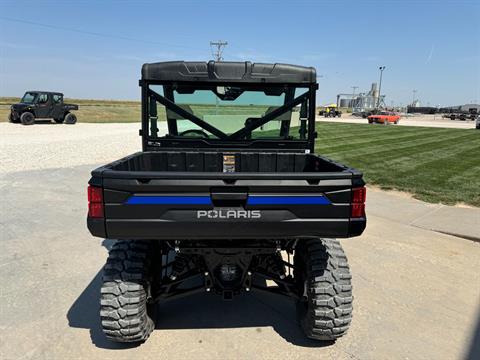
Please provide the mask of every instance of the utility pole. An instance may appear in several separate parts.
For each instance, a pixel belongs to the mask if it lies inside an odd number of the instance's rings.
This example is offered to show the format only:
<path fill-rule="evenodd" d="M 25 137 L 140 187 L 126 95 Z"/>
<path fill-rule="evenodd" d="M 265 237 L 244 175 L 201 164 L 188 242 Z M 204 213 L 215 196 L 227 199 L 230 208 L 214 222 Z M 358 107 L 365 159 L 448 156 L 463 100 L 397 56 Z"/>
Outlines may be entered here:
<path fill-rule="evenodd" d="M 414 89 L 413 92 L 412 107 L 416 106 L 415 105 L 416 96 L 417 90 Z"/>
<path fill-rule="evenodd" d="M 217 41 L 210 41 L 210 45 L 212 49 L 212 54 L 215 60 L 218 62 L 223 60 L 223 51 L 226 45 L 228 45 L 228 42 L 226 41 L 219 40 Z"/>
<path fill-rule="evenodd" d="M 385 71 L 385 66 L 380 66 L 379 68 L 380 72 L 379 89 L 377 104 L 376 108 L 378 109 L 380 104 L 381 94 L 382 76 L 384 69 Z"/>
<path fill-rule="evenodd" d="M 213 56 L 216 61 L 219 62 L 223 60 L 223 52 L 224 48 L 228 45 L 228 41 L 217 40 L 219 41 L 210 41 L 210 44 Z M 218 115 L 219 100 L 217 95 L 215 98 L 215 114 Z"/>
<path fill-rule="evenodd" d="M 354 110 L 355 96 L 355 92 L 357 88 L 358 90 L 358 86 L 352 86 L 353 91 L 352 96 L 351 106 L 352 108 L 352 114 Z"/>

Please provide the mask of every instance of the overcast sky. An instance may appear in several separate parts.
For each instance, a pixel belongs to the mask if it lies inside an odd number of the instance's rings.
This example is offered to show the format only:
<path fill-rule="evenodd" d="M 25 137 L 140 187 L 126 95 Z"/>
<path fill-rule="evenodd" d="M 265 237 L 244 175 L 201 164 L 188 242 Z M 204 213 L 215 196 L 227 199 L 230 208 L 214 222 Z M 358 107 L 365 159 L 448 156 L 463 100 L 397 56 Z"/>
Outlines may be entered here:
<path fill-rule="evenodd" d="M 212 60 L 210 40 L 223 39 L 229 43 L 224 52 L 225 61 L 281 62 L 313 66 L 317 68 L 320 83 L 319 102 L 324 103 L 335 101 L 336 93 L 350 93 L 352 86 L 359 86 L 356 92 L 368 90 L 372 82 L 378 81 L 378 66 L 385 66 L 382 88 L 387 105 L 411 102 L 414 88 L 423 105 L 453 105 L 480 101 L 480 1 L 387 1 L 229 1 L 55 1 L 0 1 L 0 96 L 21 96 L 26 89 L 62 90 L 68 97 L 106 99 L 140 99 L 138 83 L 142 63 L 171 60 Z"/>

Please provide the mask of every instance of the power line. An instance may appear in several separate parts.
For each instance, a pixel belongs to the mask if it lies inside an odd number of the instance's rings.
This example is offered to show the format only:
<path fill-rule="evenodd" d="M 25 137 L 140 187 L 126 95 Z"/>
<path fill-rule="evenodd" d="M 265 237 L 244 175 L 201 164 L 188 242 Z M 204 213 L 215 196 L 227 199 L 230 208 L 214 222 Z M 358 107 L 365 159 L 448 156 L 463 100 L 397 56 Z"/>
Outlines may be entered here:
<path fill-rule="evenodd" d="M 223 59 L 223 53 L 224 49 L 228 43 L 229 42 L 225 41 L 220 40 L 218 41 L 210 41 L 210 45 L 212 50 L 212 55 L 215 59 L 217 61 L 222 61 Z M 216 47 L 216 50 L 213 49 Z"/>
<path fill-rule="evenodd" d="M 203 51 L 204 49 L 197 48 L 183 45 L 166 43 L 157 41 L 146 40 L 124 36 L 88 31 L 72 28 L 55 25 L 46 24 L 27 20 L 6 17 L 0 16 L 0 20 L 8 21 L 13 22 L 31 25 L 47 28 L 72 32 L 93 36 L 107 38 L 117 39 L 127 41 L 139 42 L 148 44 L 161 45 L 188 49 L 200 51 Z"/>

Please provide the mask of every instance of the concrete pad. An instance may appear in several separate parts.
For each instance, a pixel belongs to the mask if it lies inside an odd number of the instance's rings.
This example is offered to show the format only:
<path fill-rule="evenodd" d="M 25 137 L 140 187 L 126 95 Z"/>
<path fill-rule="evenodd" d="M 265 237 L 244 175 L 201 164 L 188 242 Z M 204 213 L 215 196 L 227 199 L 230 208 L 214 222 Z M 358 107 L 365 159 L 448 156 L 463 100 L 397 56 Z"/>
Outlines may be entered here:
<path fill-rule="evenodd" d="M 389 192 L 383 191 L 373 188 L 368 188 L 367 195 L 367 216 L 372 215 L 384 218 L 393 221 L 421 228 L 450 234 L 477 241 L 480 241 L 480 208 L 453 206 L 448 206 L 440 204 L 429 204 L 413 198 L 407 194 L 396 192 Z"/>
<path fill-rule="evenodd" d="M 467 208 L 446 206 L 442 205 L 437 210 L 426 215 L 413 222 L 412 225 L 441 232 L 471 239 L 476 241 L 480 241 L 480 208 Z"/>
<path fill-rule="evenodd" d="M 439 209 L 441 205 L 427 203 L 414 199 L 410 195 L 397 192 L 389 192 L 380 190 L 377 188 L 367 186 L 367 195 L 366 208 L 367 216 L 373 215 L 404 224 L 411 224 L 418 219 L 426 215 Z"/>
<path fill-rule="evenodd" d="M 460 359 L 470 352 L 476 327 L 480 322 L 480 244 L 421 229 L 377 215 L 373 200 L 369 208 L 369 220 L 366 232 L 360 237 L 341 241 L 351 264 L 355 299 L 352 327 L 346 336 L 328 347 L 305 338 L 296 322 L 294 304 L 290 299 L 255 293 L 238 297 L 228 303 L 216 297 L 202 294 L 159 305 L 157 328 L 145 345 L 129 346 L 107 342 L 99 327 L 98 302 L 102 268 L 111 242 L 92 238 L 86 229 L 86 183 L 93 164 L 62 169 L 29 171 L 6 174 L 1 179 L 3 186 L 0 224 L 5 231 L 0 234 L 0 279 L 2 286 L 0 296 L 0 354 L 2 359 L 137 359 L 156 358 L 179 359 L 313 359 L 406 359 Z"/>

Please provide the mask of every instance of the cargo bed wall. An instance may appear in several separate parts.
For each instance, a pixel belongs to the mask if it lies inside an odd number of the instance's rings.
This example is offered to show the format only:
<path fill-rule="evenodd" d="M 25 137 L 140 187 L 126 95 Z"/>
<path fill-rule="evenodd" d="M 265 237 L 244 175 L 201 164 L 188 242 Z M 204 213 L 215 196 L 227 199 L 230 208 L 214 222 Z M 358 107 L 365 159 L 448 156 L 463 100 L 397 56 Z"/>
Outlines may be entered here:
<path fill-rule="evenodd" d="M 112 170 L 136 172 L 141 171 L 213 172 L 224 172 L 224 156 L 233 156 L 235 160 L 235 172 L 264 172 L 268 173 L 275 172 L 337 172 L 346 170 L 343 167 L 327 160 L 311 154 L 279 153 L 269 153 L 243 152 L 239 153 L 225 152 L 214 152 L 167 151 L 163 152 L 144 152 L 135 154 L 116 163 L 112 166 Z"/>
<path fill-rule="evenodd" d="M 91 232 L 96 236 L 120 239 L 200 239 L 204 240 L 221 239 L 287 239 L 306 236 L 331 237 L 345 237 L 359 235 L 365 226 L 365 218 L 351 220 L 352 187 L 364 186 L 361 173 L 312 154 L 292 153 L 228 152 L 157 151 L 137 153 L 93 171 L 90 185 L 103 187 L 104 219 L 89 218 L 88 225 Z M 227 154 L 235 158 L 235 173 L 223 173 L 224 158 Z"/>

